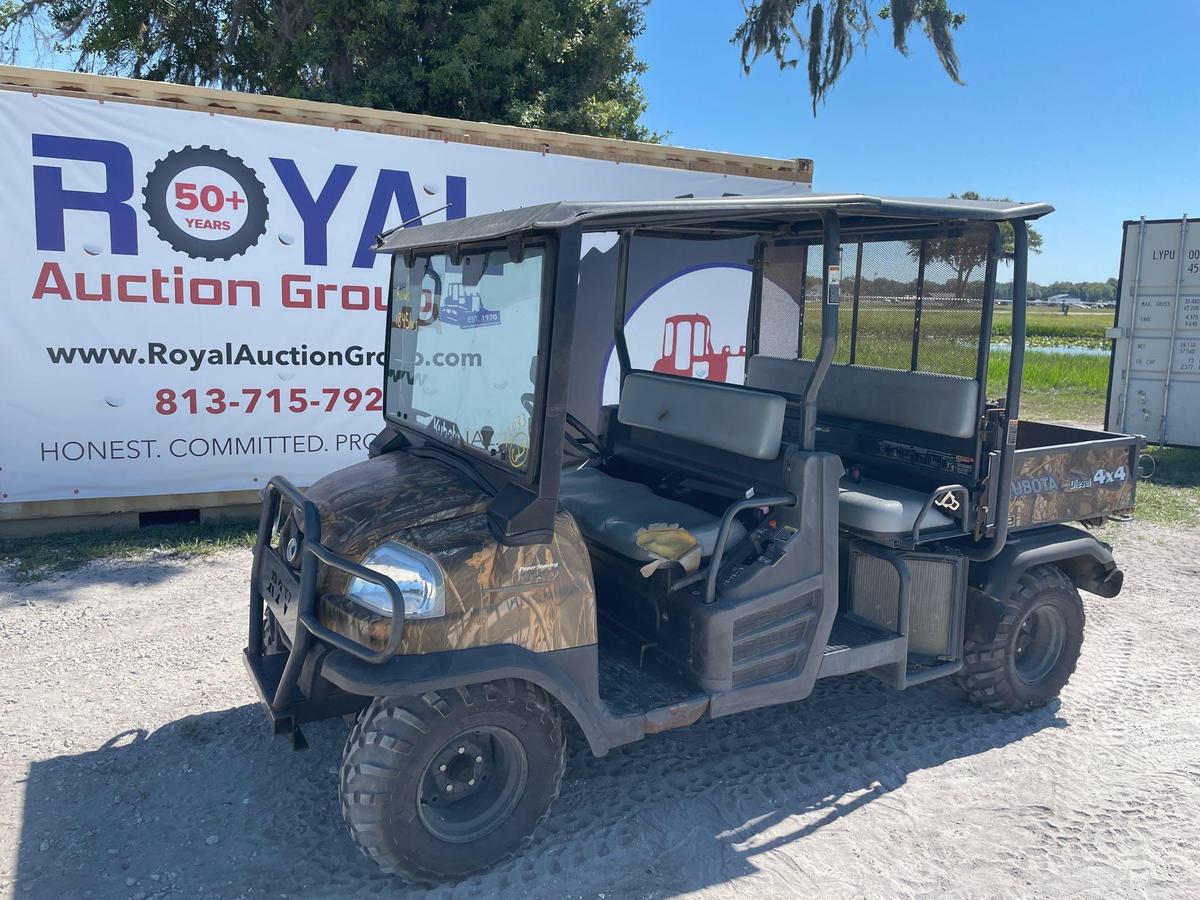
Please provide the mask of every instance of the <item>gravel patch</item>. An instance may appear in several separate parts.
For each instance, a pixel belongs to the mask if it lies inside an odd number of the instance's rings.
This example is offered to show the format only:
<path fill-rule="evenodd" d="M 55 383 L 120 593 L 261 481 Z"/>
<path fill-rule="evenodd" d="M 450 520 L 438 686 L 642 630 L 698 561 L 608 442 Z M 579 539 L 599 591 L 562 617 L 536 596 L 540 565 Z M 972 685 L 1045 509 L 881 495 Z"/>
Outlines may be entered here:
<path fill-rule="evenodd" d="M 986 712 L 969 705 L 952 684 L 936 683 L 895 694 L 865 676 L 821 683 L 809 701 L 699 724 L 594 758 L 574 734 L 562 796 L 529 851 L 496 871 L 427 893 L 432 896 L 760 898 L 782 896 L 1063 896 L 1200 896 L 1200 536 L 1136 524 L 1115 532 L 1127 587 L 1115 601 L 1085 596 L 1088 627 L 1081 664 L 1059 703 L 1022 717 Z M 204 559 L 103 563 L 32 585 L 0 587 L 0 897 L 369 897 L 425 894 L 379 874 L 345 835 L 337 802 L 337 772 L 347 727 L 341 720 L 305 727 L 311 750 L 298 754 L 271 737 L 242 665 L 250 553 L 236 550 Z"/>

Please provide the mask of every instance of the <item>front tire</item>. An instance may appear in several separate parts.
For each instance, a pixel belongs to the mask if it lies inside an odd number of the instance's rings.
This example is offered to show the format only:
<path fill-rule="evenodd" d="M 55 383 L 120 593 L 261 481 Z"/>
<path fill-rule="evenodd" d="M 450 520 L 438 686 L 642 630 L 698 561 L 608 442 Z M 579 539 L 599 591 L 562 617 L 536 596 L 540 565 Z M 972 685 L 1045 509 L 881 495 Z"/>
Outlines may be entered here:
<path fill-rule="evenodd" d="M 273 612 L 269 608 L 264 611 L 263 640 L 263 648 L 266 655 L 285 653 L 290 652 L 290 646 L 288 642 L 282 625 L 278 620 Z"/>
<path fill-rule="evenodd" d="M 560 788 L 565 759 L 561 722 L 556 706 L 544 692 L 527 682 L 510 679 L 409 697 L 377 698 L 362 712 L 346 743 L 339 790 L 343 815 L 353 840 L 383 871 L 417 881 L 457 879 L 492 866 L 516 854 L 531 841 L 534 831 L 544 820 Z"/>
<path fill-rule="evenodd" d="M 1043 706 L 1058 696 L 1075 670 L 1082 644 L 1085 618 L 1081 598 L 1073 582 L 1061 569 L 1051 565 L 1033 566 L 1021 574 L 1011 596 L 1001 602 L 1001 617 L 993 638 L 985 642 L 967 641 L 964 648 L 964 665 L 957 682 L 970 699 L 992 709 L 1019 712 Z"/>

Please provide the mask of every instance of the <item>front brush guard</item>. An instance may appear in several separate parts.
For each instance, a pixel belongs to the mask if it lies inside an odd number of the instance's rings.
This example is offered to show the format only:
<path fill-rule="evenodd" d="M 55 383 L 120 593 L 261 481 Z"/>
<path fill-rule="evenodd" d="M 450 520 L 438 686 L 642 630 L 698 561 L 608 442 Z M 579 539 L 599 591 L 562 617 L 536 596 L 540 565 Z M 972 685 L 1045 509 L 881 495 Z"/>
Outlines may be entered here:
<path fill-rule="evenodd" d="M 296 746 L 304 746 L 298 724 L 339 714 L 360 702 L 360 698 L 334 696 L 317 700 L 296 697 L 297 687 L 306 658 L 319 647 L 318 641 L 372 664 L 384 663 L 396 656 L 404 632 L 404 597 L 394 580 L 337 554 L 321 543 L 321 525 L 318 507 L 285 478 L 278 476 L 271 479 L 262 494 L 262 505 L 251 576 L 248 643 L 243 655 L 276 732 L 289 735 Z M 323 565 L 383 587 L 391 598 L 393 614 L 388 640 L 384 648 L 378 651 L 325 627 L 318 618 L 318 575 Z M 304 528 L 299 546 L 300 570 L 298 578 L 274 545 L 284 500 L 301 513 Z M 264 643 L 264 612 L 267 601 L 277 610 L 289 611 L 288 607 L 294 604 L 295 616 L 289 639 L 290 649 L 280 667 L 279 654 L 266 655 Z M 284 616 L 276 615 L 277 623 L 284 628 Z"/>

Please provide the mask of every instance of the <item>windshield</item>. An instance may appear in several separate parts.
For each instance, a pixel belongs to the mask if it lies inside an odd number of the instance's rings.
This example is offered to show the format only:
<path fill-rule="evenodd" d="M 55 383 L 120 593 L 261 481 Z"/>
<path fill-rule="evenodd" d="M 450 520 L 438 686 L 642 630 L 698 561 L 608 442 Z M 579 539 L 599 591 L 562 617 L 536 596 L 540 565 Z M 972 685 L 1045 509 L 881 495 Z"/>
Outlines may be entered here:
<path fill-rule="evenodd" d="M 528 248 L 518 263 L 504 249 L 464 254 L 460 266 L 451 265 L 446 255 L 417 256 L 409 268 L 401 255 L 395 258 L 389 311 L 388 368 L 385 391 L 386 416 L 425 432 L 446 443 L 481 454 L 510 470 L 527 469 L 533 409 L 545 256 L 541 248 Z"/>

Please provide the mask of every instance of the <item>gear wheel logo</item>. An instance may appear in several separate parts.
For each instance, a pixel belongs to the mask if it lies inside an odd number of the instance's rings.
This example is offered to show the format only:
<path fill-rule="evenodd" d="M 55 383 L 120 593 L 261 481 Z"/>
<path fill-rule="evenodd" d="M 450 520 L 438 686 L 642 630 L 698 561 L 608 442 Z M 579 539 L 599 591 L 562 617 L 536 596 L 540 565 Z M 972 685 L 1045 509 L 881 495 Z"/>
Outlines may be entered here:
<path fill-rule="evenodd" d="M 265 232 L 269 205 L 264 186 L 253 169 L 240 159 L 223 150 L 204 145 L 172 151 L 157 162 L 148 174 L 142 193 L 149 224 L 166 244 L 194 259 L 227 260 L 254 246 Z"/>

